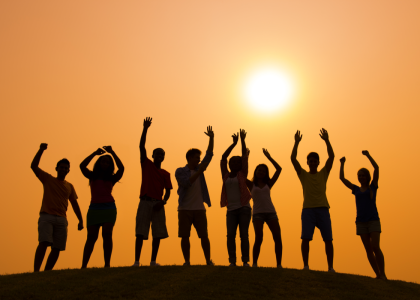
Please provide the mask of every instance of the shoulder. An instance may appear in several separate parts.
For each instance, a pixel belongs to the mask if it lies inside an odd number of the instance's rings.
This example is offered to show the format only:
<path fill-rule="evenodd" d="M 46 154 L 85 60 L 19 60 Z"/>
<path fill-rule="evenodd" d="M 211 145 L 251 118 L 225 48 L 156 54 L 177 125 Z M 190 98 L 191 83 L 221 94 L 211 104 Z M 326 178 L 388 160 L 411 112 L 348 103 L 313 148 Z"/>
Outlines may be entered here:
<path fill-rule="evenodd" d="M 153 164 L 153 162 L 147 157 L 141 160 L 141 165 L 147 166 L 148 165 Z"/>
<path fill-rule="evenodd" d="M 372 190 L 377 190 L 378 188 L 378 186 L 373 183 L 372 182 L 370 186 Z"/>
<path fill-rule="evenodd" d="M 360 187 L 356 185 L 353 185 L 352 188 L 352 194 L 356 194 L 356 193 L 360 192 Z"/>
<path fill-rule="evenodd" d="M 166 176 L 170 176 L 170 173 L 164 169 L 161 169 L 161 173 Z"/>
<path fill-rule="evenodd" d="M 175 175 L 180 174 L 186 173 L 187 169 L 186 171 L 186 167 L 180 167 L 176 169 L 175 174 Z"/>

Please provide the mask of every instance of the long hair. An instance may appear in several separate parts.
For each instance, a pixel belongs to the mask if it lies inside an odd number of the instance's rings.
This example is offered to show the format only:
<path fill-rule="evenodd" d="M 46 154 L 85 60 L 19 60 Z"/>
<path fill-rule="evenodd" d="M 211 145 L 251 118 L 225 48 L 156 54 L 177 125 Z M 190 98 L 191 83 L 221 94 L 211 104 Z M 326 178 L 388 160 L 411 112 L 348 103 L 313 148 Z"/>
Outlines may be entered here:
<path fill-rule="evenodd" d="M 268 184 L 270 179 L 269 174 L 269 170 L 267 165 L 265 164 L 260 164 L 255 168 L 253 177 L 252 181 L 255 186 L 257 183 L 257 181 L 256 174 L 259 167 L 264 167 L 266 169 L 266 173 L 265 177 L 261 180 L 266 184 Z"/>
<path fill-rule="evenodd" d="M 94 180 L 101 179 L 107 181 L 112 181 L 112 176 L 114 175 L 115 165 L 113 160 L 111 156 L 109 155 L 103 155 L 98 158 L 94 165 L 90 181 L 91 182 Z M 110 165 L 108 169 L 106 170 L 102 170 L 101 165 L 100 167 L 101 160 L 105 158 L 106 157 L 108 157 L 110 161 Z"/>
<path fill-rule="evenodd" d="M 368 180 L 368 188 L 370 192 L 370 198 L 373 199 L 373 192 L 370 186 L 371 179 L 371 175 L 369 170 L 365 168 L 361 168 L 358 172 L 362 172 L 367 176 Z"/>

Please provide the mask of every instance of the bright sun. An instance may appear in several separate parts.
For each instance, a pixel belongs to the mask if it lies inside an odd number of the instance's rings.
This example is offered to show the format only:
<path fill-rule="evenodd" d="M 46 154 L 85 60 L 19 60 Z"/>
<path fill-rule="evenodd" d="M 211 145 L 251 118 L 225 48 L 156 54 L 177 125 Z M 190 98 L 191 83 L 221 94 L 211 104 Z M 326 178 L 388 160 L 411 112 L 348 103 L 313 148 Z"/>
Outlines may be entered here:
<path fill-rule="evenodd" d="M 285 105 L 291 99 L 293 92 L 293 84 L 287 76 L 281 72 L 273 68 L 265 68 L 253 73 L 248 79 L 245 84 L 245 88 L 244 92 L 247 100 L 251 105 L 254 108 L 263 112 L 272 112 L 276 111 Z"/>

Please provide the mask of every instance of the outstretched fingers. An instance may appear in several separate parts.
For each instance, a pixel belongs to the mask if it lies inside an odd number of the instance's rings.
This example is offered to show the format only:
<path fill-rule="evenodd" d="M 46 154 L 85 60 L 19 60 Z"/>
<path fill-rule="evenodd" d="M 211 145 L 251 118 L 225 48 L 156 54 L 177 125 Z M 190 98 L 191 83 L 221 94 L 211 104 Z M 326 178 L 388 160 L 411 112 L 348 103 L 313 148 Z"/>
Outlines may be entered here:
<path fill-rule="evenodd" d="M 214 137 L 214 133 L 212 129 L 212 126 L 208 126 L 207 128 L 207 132 L 203 132 L 208 136 L 211 137 Z"/>

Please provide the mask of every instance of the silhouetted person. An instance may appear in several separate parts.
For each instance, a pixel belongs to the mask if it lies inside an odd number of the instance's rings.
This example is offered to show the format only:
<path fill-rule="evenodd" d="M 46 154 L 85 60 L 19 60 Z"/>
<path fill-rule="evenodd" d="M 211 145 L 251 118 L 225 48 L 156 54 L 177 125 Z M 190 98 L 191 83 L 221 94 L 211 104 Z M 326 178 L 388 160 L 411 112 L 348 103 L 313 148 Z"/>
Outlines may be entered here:
<path fill-rule="evenodd" d="M 178 183 L 179 207 L 178 205 L 179 236 L 181 239 L 181 248 L 185 261 L 184 266 L 190 266 L 190 236 L 191 226 L 194 225 L 201 242 L 207 265 L 214 265 L 210 257 L 210 242 L 208 236 L 206 210 L 204 204 L 205 202 L 210 208 L 211 204 L 209 194 L 204 176 L 204 172 L 212 159 L 214 144 L 214 134 L 211 126 L 208 125 L 206 134 L 209 138 L 209 142 L 205 157 L 200 164 L 201 151 L 198 149 L 191 149 L 187 152 L 186 157 L 188 163 L 185 167 L 177 168 L 175 175 Z"/>
<path fill-rule="evenodd" d="M 300 163 L 296 160 L 298 146 L 302 138 L 298 130 L 295 135 L 295 142 L 291 157 L 292 163 L 302 184 L 304 200 L 302 214 L 302 236 L 301 234 L 302 243 L 301 248 L 304 265 L 304 270 L 309 269 L 308 261 L 309 255 L 309 244 L 313 237 L 315 226 L 319 229 L 324 240 L 329 272 L 335 272 L 333 268 L 333 244 L 331 220 L 329 212 L 329 204 L 326 195 L 326 186 L 329 174 L 333 165 L 334 157 L 334 153 L 329 140 L 328 132 L 322 128 L 320 136 L 326 143 L 328 155 L 329 156 L 324 167 L 318 173 L 319 159 L 319 155 L 312 151 L 307 157 L 307 161 L 310 171 L 302 169 Z"/>
<path fill-rule="evenodd" d="M 379 167 L 372 157 L 370 155 L 366 150 L 361 153 L 366 156 L 374 167 L 373 179 L 371 180 L 370 171 L 364 168 L 360 169 L 357 174 L 361 187 L 353 184 L 345 178 L 344 171 L 345 157 L 340 159 L 341 164 L 340 171 L 340 180 L 350 189 L 355 196 L 356 200 L 357 215 L 356 220 L 356 234 L 360 236 L 366 251 L 369 262 L 377 277 L 375 278 L 386 279 L 385 270 L 384 256 L 380 248 L 380 240 L 381 226 L 376 204 L 376 199 L 378 186 L 379 172 Z"/>
<path fill-rule="evenodd" d="M 148 240 L 150 224 L 152 228 L 152 235 L 153 239 L 152 244 L 151 266 L 160 266 L 156 261 L 160 243 L 160 240 L 168 237 L 165 212 L 164 206 L 167 202 L 170 196 L 170 191 L 172 187 L 170 175 L 167 171 L 161 168 L 161 164 L 165 158 L 165 151 L 160 148 L 154 149 L 152 154 L 153 162 L 147 157 L 145 145 L 147 132 L 152 123 L 152 118 L 147 117 L 144 121 L 143 130 L 140 141 L 140 159 L 142 171 L 142 181 L 140 195 L 140 201 L 137 212 L 136 219 L 136 234 L 135 257 L 135 262 L 133 266 L 139 266 L 140 257 L 143 244 L 143 240 Z M 165 189 L 165 196 L 162 195 Z"/>
<path fill-rule="evenodd" d="M 241 129 L 240 132 L 242 151 L 242 156 L 234 156 L 230 158 L 229 163 L 230 173 L 227 167 L 227 159 L 233 149 L 236 145 L 239 138 L 237 134 L 232 135 L 233 143 L 223 154 L 220 165 L 223 182 L 221 198 L 221 207 L 227 207 L 226 221 L 227 231 L 227 246 L 230 266 L 236 266 L 236 234 L 238 226 L 241 240 L 241 249 L 243 266 L 249 267 L 249 237 L 248 233 L 251 216 L 251 208 L 249 202 L 251 198 L 251 194 L 246 183 L 248 172 L 248 155 L 245 141 L 246 135 L 245 130 Z"/>
<path fill-rule="evenodd" d="M 105 152 L 103 149 L 99 148 L 80 163 L 80 168 L 83 174 L 89 181 L 91 192 L 91 203 L 87 215 L 87 240 L 85 245 L 82 264 L 82 268 L 86 268 L 98 237 L 100 229 L 102 225 L 102 231 L 104 255 L 105 267 L 110 267 L 110 262 L 113 246 L 112 233 L 116 221 L 117 213 L 115 201 L 112 195 L 113 186 L 122 178 L 124 171 L 124 167 L 121 161 L 110 146 L 104 146 L 103 148 L 112 155 L 103 155 Z M 97 160 L 94 165 L 92 172 L 87 167 L 93 158 L 98 155 L 101 155 Z M 115 173 L 114 159 L 119 170 Z"/>
<path fill-rule="evenodd" d="M 271 198 L 271 189 L 279 177 L 282 169 L 278 163 L 272 158 L 267 149 L 263 149 L 263 153 L 274 166 L 277 169 L 272 178 L 270 178 L 268 166 L 265 164 L 261 164 L 256 167 L 252 181 L 247 180 L 248 187 L 251 191 L 253 202 L 253 222 L 255 234 L 255 240 L 253 250 L 253 267 L 258 267 L 258 259 L 263 238 L 263 232 L 264 222 L 267 224 L 272 234 L 275 244 L 275 250 L 277 265 L 278 268 L 282 268 L 281 262 L 282 258 L 282 243 L 280 226 L 277 214 Z"/>
<path fill-rule="evenodd" d="M 40 181 L 42 182 L 44 191 L 38 224 L 39 244 L 36 250 L 34 264 L 34 272 L 38 272 L 42 264 L 47 248 L 51 245 L 51 250 L 44 270 L 52 270 L 59 256 L 60 251 L 64 251 L 66 247 L 68 221 L 67 223 L 66 213 L 69 200 L 76 215 L 79 221 L 78 230 L 83 230 L 83 220 L 77 200 L 77 196 L 73 185 L 65 180 L 66 175 L 70 172 L 70 162 L 66 159 L 61 160 L 56 164 L 57 178 L 45 172 L 38 167 L 42 154 L 46 150 L 48 145 L 46 143 L 42 143 L 31 164 L 31 168 Z"/>

